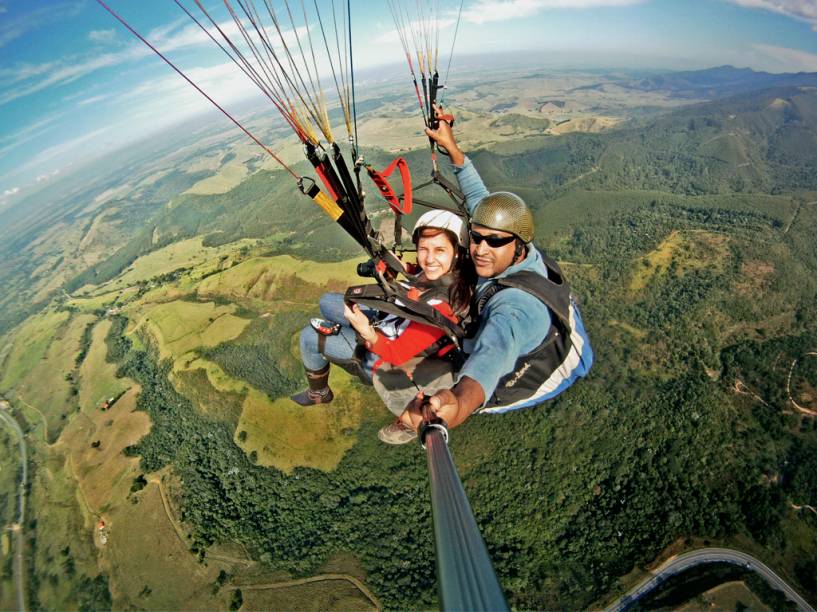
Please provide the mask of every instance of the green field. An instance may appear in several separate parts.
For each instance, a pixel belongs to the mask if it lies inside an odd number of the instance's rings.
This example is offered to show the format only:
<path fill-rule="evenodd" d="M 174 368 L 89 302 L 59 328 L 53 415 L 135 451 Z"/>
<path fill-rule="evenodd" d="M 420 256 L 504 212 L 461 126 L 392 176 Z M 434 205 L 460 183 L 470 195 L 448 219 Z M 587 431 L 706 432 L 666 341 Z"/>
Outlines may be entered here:
<path fill-rule="evenodd" d="M 19 471 L 20 463 L 17 437 L 4 422 L 0 422 L 0 609 L 14 609 L 17 604 L 12 562 L 14 553 L 12 535 L 5 528 L 17 520 L 17 503 L 19 492 Z"/>
<path fill-rule="evenodd" d="M 2 365 L 2 376 L 0 380 L 0 389 L 7 390 L 15 385 L 43 359 L 55 335 L 59 329 L 69 318 L 69 314 L 65 312 L 47 311 L 28 320 L 18 329 L 11 349 Z"/>
<path fill-rule="evenodd" d="M 765 605 L 741 580 L 722 584 L 702 594 L 678 609 L 678 612 L 693 612 L 706 608 L 721 610 L 736 610 L 743 609 L 763 612 L 772 609 Z"/>
<path fill-rule="evenodd" d="M 187 190 L 187 193 L 199 195 L 209 195 L 226 193 L 241 183 L 248 173 L 245 165 L 238 163 L 232 163 L 220 169 L 216 175 L 207 178 L 200 181 Z"/>
<path fill-rule="evenodd" d="M 57 448 L 66 454 L 67 466 L 71 475 L 76 481 L 86 511 L 95 517 L 101 516 L 112 503 L 121 502 L 127 495 L 138 468 L 138 460 L 122 453 L 124 449 L 136 443 L 150 431 L 150 419 L 142 412 L 134 411 L 139 388 L 133 388 L 126 393 L 108 410 L 93 408 L 86 413 L 77 414 L 58 440 Z"/>
<path fill-rule="evenodd" d="M 97 554 L 91 535 L 94 518 L 84 506 L 84 500 L 78 490 L 66 456 L 58 452 L 54 452 L 35 460 L 34 474 L 29 501 L 29 512 L 37 518 L 37 531 L 28 533 L 29 546 L 26 554 L 32 558 L 36 579 L 34 583 L 29 576 L 29 604 L 32 608 L 41 606 L 46 609 L 75 609 L 82 594 L 82 581 L 96 577 L 99 573 Z"/>
<path fill-rule="evenodd" d="M 218 566 L 213 563 L 205 565 L 198 563 L 196 557 L 190 553 L 188 543 L 180 540 L 166 514 L 158 484 L 150 484 L 133 496 L 135 503 L 127 502 L 118 505 L 107 514 L 110 531 L 109 539 L 102 557 L 109 568 L 112 593 L 116 607 L 137 606 L 141 608 L 170 610 L 183 609 L 224 609 L 228 600 L 225 594 L 212 595 L 212 586 L 219 572 Z"/>
<path fill-rule="evenodd" d="M 161 304 L 149 305 L 134 313 L 139 326 L 143 327 L 158 343 L 159 354 L 163 359 L 170 357 L 177 359 L 196 348 L 213 346 L 239 336 L 250 321 L 234 315 L 237 306 L 231 305 L 219 306 L 212 302 L 202 303 L 183 301 L 175 301 Z"/>
<path fill-rule="evenodd" d="M 20 466 L 18 441 L 16 435 L 4 422 L 0 422 L 0 525 L 8 525 L 16 520 L 18 489 L 19 491 L 19 470 Z"/>
<path fill-rule="evenodd" d="M 198 295 L 203 298 L 219 297 L 247 304 L 257 309 L 279 310 L 286 309 L 290 302 L 315 303 L 322 292 L 329 290 L 341 291 L 356 279 L 355 270 L 357 264 L 366 260 L 362 257 L 346 261 L 330 263 L 296 259 L 288 255 L 271 257 L 259 257 L 243 262 L 224 272 L 207 278 L 198 287 Z"/>
<path fill-rule="evenodd" d="M 327 580 L 303 585 L 298 585 L 280 588 L 241 588 L 244 604 L 248 610 L 301 610 L 305 612 L 320 612 L 324 610 L 353 610 L 357 611 L 376 610 L 374 605 L 357 587 L 350 583 L 342 580 Z"/>
<path fill-rule="evenodd" d="M 111 323 L 107 320 L 103 320 L 94 326 L 91 338 L 91 344 L 87 354 L 80 367 L 79 372 L 80 387 L 79 398 L 80 410 L 87 411 L 99 408 L 103 402 L 119 397 L 130 385 L 130 381 L 116 377 L 116 365 L 106 361 L 107 349 L 105 339 L 110 329 Z"/>
<path fill-rule="evenodd" d="M 202 244 L 202 238 L 198 237 L 176 242 L 138 258 L 125 270 L 123 274 L 112 281 L 101 285 L 102 292 L 110 293 L 116 291 L 121 291 L 137 283 L 142 283 L 163 275 L 167 275 L 181 269 L 188 269 L 206 265 L 217 265 L 223 256 L 239 250 L 243 247 L 253 245 L 254 241 L 241 241 L 236 244 L 231 244 L 220 247 L 207 247 Z M 90 289 L 85 287 L 79 293 L 87 293 Z"/>
<path fill-rule="evenodd" d="M 116 307 L 135 297 L 138 291 L 138 287 L 132 287 L 121 290 L 118 290 L 100 294 L 93 297 L 85 298 L 72 298 L 67 301 L 67 305 L 78 309 L 84 312 L 93 312 L 98 310 Z"/>
<path fill-rule="evenodd" d="M 248 455 L 255 456 L 258 465 L 271 466 L 290 474 L 295 467 L 309 467 L 326 471 L 335 469 L 345 454 L 356 442 L 358 428 L 366 411 L 365 406 L 379 404 L 379 398 L 369 389 L 365 389 L 353 383 L 350 375 L 336 367 L 331 376 L 331 383 L 337 399 L 330 404 L 304 408 L 285 398 L 271 400 L 265 395 L 252 389 L 245 399 L 241 418 L 236 429 L 236 442 Z"/>
<path fill-rule="evenodd" d="M 82 337 L 88 324 L 94 321 L 93 315 L 79 314 L 71 317 L 66 313 L 56 313 L 42 317 L 36 317 L 27 323 L 34 331 L 35 342 L 27 344 L 20 335 L 7 360 L 7 369 L 4 385 L 12 382 L 6 389 L 12 390 L 15 401 L 25 409 L 30 420 L 38 427 L 44 424 L 47 430 L 40 435 L 46 435 L 49 440 L 54 440 L 66 422 L 68 416 L 78 408 L 78 384 L 76 380 L 75 361 L 80 349 Z"/>

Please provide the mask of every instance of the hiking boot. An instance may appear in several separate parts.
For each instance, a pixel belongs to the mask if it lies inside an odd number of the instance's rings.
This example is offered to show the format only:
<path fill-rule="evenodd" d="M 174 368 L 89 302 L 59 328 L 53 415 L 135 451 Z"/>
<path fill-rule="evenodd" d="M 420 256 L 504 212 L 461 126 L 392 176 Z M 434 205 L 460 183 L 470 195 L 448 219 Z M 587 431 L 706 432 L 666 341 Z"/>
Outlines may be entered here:
<path fill-rule="evenodd" d="M 417 432 L 411 427 L 406 425 L 398 419 L 392 423 L 380 429 L 378 433 L 378 438 L 383 442 L 388 444 L 397 445 L 405 444 L 417 438 Z"/>
<path fill-rule="evenodd" d="M 327 404 L 332 402 L 334 395 L 328 384 L 330 365 L 329 363 L 323 368 L 316 371 L 305 369 L 308 384 L 308 388 L 300 393 L 290 396 L 293 401 L 302 406 L 308 406 L 320 404 Z"/>

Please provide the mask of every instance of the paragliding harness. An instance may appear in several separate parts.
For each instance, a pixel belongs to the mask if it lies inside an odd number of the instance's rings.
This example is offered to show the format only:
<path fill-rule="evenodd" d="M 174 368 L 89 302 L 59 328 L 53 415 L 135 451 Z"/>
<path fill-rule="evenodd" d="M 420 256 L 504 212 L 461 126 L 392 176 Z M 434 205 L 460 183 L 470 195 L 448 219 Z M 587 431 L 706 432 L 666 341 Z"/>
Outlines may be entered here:
<path fill-rule="evenodd" d="M 433 357 L 450 361 L 458 369 L 465 360 L 460 345 L 465 336 L 465 319 L 461 323 L 455 322 L 444 315 L 429 302 L 449 300 L 449 282 L 437 282 L 415 283 L 413 288 L 407 288 L 401 283 L 386 281 L 379 284 L 356 285 L 348 288 L 343 299 L 350 304 L 357 304 L 377 312 L 381 321 L 390 315 L 399 318 L 394 322 L 399 325 L 402 319 L 433 326 L 442 330 L 444 335 L 423 350 L 417 353 L 416 357 Z M 325 336 L 318 333 L 318 351 L 329 361 L 343 368 L 348 372 L 359 377 L 365 383 L 370 383 L 372 372 L 367 370 L 365 363 L 368 351 L 363 340 L 359 338 L 352 357 L 346 361 L 324 354 Z"/>
<path fill-rule="evenodd" d="M 487 401 L 484 408 L 509 405 L 532 396 L 561 364 L 572 347 L 570 315 L 571 301 L 570 285 L 564 277 L 556 261 L 542 255 L 547 271 L 547 278 L 535 272 L 523 271 L 496 280 L 480 294 L 472 310 L 472 322 L 468 328 L 469 338 L 476 334 L 484 308 L 490 299 L 499 292 L 508 288 L 517 288 L 529 293 L 544 303 L 552 314 L 550 328 L 543 341 L 533 351 L 519 357 L 510 372 L 499 380 L 494 393 Z"/>

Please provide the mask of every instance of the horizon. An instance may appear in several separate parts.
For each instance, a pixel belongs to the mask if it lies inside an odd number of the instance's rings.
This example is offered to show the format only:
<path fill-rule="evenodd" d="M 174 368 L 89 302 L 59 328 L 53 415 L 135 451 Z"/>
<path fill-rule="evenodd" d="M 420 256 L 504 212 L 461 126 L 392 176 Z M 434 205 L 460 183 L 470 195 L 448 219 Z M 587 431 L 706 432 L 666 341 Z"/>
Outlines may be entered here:
<path fill-rule="evenodd" d="M 89 0 L 76 4 L 54 1 L 31 10 L 15 8 L 0 0 L 0 14 L 7 18 L 0 25 L 0 47 L 8 51 L 0 70 L 5 82 L 0 88 L 0 207 L 5 210 L 57 178 L 73 172 L 94 160 L 147 140 L 159 132 L 171 131 L 212 111 L 207 102 L 100 7 Z M 666 0 L 582 0 L 565 9 L 562 0 L 475 0 L 463 3 L 463 18 L 454 53 L 453 80 L 471 57 L 524 54 L 535 66 L 552 70 L 584 70 L 672 72 L 731 66 L 773 73 L 817 72 L 817 9 L 797 0 L 695 0 L 681 7 Z M 113 5 L 114 9 L 164 52 L 228 110 L 260 103 L 257 90 L 232 64 L 225 64 L 220 53 L 172 3 L 151 3 L 156 10 L 127 11 L 128 7 Z M 409 78 L 388 10 L 375 15 L 357 12 L 352 8 L 357 81 L 369 71 L 403 65 L 389 81 Z M 447 55 L 455 19 L 441 26 L 440 54 Z M 376 36 L 365 38 L 359 31 L 374 31 Z M 449 10 L 460 3 L 448 1 Z M 512 37 L 515 48 L 506 46 Z"/>

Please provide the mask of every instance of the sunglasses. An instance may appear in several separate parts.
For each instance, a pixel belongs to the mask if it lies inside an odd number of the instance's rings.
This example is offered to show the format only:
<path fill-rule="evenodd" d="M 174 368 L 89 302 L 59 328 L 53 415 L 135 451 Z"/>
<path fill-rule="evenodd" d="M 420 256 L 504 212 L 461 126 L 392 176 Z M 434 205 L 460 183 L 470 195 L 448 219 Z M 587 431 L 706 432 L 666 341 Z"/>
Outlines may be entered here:
<path fill-rule="evenodd" d="M 484 241 L 487 242 L 488 246 L 492 248 L 499 248 L 513 242 L 516 238 L 516 236 L 501 237 L 494 235 L 484 235 L 477 233 L 473 230 L 469 230 L 470 239 L 475 244 L 480 244 Z"/>

